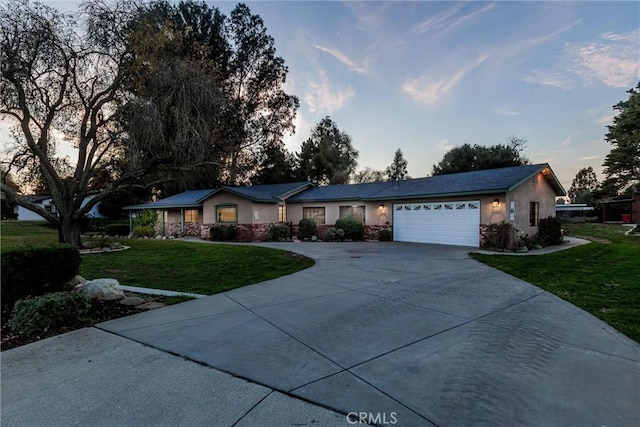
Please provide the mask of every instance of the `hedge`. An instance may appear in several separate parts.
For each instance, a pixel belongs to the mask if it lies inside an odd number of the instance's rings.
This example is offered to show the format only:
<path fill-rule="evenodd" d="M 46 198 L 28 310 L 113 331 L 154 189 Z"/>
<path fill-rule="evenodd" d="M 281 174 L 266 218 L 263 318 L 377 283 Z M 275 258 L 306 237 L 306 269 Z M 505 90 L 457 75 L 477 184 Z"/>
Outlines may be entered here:
<path fill-rule="evenodd" d="M 349 216 L 338 219 L 335 224 L 335 228 L 344 231 L 344 238 L 356 241 L 363 239 L 363 224 L 354 218 Z"/>
<path fill-rule="evenodd" d="M 67 289 L 67 284 L 78 272 L 81 260 L 79 250 L 71 245 L 61 244 L 52 244 L 44 246 L 30 246 L 3 251 L 1 255 L 1 288 L 3 305 L 12 305 L 19 299 L 29 296 L 34 296 Z"/>

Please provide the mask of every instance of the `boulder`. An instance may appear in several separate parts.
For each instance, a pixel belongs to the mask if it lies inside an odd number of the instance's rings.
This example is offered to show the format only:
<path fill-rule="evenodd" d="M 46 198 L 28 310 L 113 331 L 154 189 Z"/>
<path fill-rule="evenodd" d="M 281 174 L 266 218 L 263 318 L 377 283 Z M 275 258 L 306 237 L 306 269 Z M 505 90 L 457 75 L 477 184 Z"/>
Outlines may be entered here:
<path fill-rule="evenodd" d="M 70 286 L 74 288 L 79 285 L 83 284 L 87 282 L 88 281 L 81 276 L 77 275 L 75 277 L 71 279 L 68 283 Z"/>
<path fill-rule="evenodd" d="M 92 280 L 80 285 L 76 286 L 74 290 L 82 293 L 89 298 L 101 300 L 120 300 L 126 297 L 123 290 L 116 279 L 106 278 L 98 279 Z"/>

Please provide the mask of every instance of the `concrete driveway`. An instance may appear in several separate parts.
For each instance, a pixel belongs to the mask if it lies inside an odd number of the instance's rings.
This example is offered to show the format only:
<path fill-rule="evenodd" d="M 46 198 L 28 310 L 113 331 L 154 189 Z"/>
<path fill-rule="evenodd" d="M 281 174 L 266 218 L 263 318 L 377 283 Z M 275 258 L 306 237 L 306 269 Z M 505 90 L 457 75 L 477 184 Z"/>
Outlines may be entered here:
<path fill-rule="evenodd" d="M 343 414 L 377 425 L 420 426 L 522 425 L 637 426 L 640 419 L 640 346 L 589 314 L 532 285 L 478 263 L 468 257 L 469 248 L 388 242 L 360 243 L 290 243 L 264 244 L 298 252 L 316 259 L 316 266 L 292 275 L 177 305 L 100 324 L 97 331 L 84 332 L 86 344 L 116 352 L 130 346 L 121 359 L 134 358 L 140 365 L 137 381 L 139 391 L 115 405 L 108 406 L 118 425 L 145 425 L 158 419 L 122 415 L 131 410 L 139 392 L 153 394 L 170 383 L 185 389 L 162 405 L 182 405 L 232 415 L 205 420 L 210 425 L 351 425 Z M 18 381 L 5 371 L 8 357 L 11 369 L 26 369 L 21 358 L 34 358 L 26 347 L 3 353 L 3 421 L 16 419 L 16 396 L 6 406 L 6 381 Z M 246 393 L 235 389 L 232 397 L 249 395 L 245 409 L 235 407 L 228 394 L 200 402 L 202 390 L 211 393 L 233 380 L 248 388 Z M 132 353 L 149 354 L 150 361 L 179 356 L 176 370 L 164 384 L 159 378 L 165 371 L 152 371 Z M 190 425 L 184 415 L 175 417 L 177 424 Z M 40 342 L 39 352 L 53 356 Z M 295 411 L 303 405 L 303 418 Z M 58 357 L 74 357 L 61 351 Z M 207 370 L 199 375 L 191 369 Z M 112 388 L 123 387 L 116 381 Z"/>

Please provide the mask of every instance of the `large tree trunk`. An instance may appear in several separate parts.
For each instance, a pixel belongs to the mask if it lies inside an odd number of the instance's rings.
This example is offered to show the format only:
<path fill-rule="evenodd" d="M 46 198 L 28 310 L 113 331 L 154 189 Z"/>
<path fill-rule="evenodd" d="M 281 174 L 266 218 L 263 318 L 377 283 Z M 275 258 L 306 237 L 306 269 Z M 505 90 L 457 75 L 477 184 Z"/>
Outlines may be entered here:
<path fill-rule="evenodd" d="M 60 218 L 59 227 L 59 239 L 60 243 L 65 243 L 80 248 L 81 246 L 81 225 L 79 221 L 69 216 L 64 216 Z"/>

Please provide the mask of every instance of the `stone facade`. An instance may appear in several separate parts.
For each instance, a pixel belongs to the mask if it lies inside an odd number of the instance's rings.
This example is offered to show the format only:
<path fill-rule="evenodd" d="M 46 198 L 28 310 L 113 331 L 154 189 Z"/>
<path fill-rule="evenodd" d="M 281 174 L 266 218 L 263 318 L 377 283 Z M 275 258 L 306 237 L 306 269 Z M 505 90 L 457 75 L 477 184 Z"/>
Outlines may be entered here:
<path fill-rule="evenodd" d="M 378 235 L 379 231 L 384 230 L 392 230 L 392 227 L 389 225 L 364 225 L 364 239 L 367 240 L 378 240 L 379 236 Z"/>
<path fill-rule="evenodd" d="M 159 229 L 158 234 L 166 236 L 180 237 L 185 236 L 201 236 L 203 224 L 195 223 L 184 223 L 184 234 L 182 231 L 181 224 L 177 222 L 165 222 L 164 235 L 161 231 L 161 225 Z"/>
<path fill-rule="evenodd" d="M 233 224 L 235 231 L 235 241 L 242 241 L 246 242 L 255 241 L 264 241 L 269 239 L 269 234 L 272 227 L 278 224 L 276 223 L 265 223 L 263 224 Z M 215 226 L 221 224 L 202 224 L 200 228 L 200 232 L 193 235 L 199 235 L 202 239 L 209 240 L 210 238 L 210 229 Z"/>

